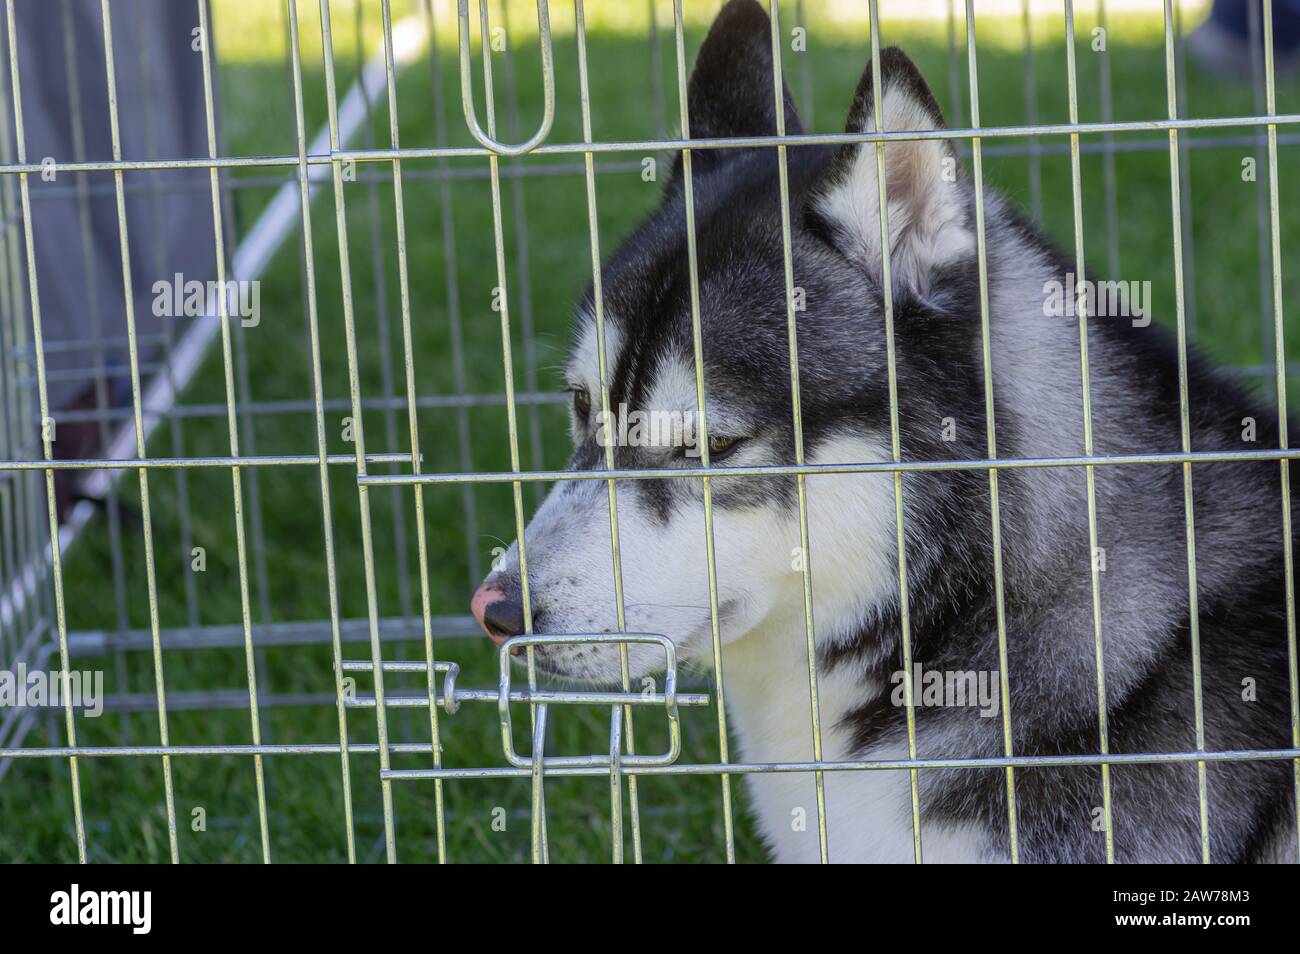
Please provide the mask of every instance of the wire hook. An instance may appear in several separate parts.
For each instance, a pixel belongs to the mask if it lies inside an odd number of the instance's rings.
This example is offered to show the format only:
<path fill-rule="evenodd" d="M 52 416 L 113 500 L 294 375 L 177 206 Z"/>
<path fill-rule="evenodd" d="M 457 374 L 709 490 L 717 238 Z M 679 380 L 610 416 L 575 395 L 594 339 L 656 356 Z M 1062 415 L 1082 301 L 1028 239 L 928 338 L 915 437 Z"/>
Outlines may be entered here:
<path fill-rule="evenodd" d="M 500 142 L 482 128 L 477 118 L 472 86 L 468 0 L 457 0 L 459 32 L 459 52 L 462 106 L 467 126 L 472 136 L 484 147 L 499 155 L 516 156 L 530 152 L 548 137 L 553 126 L 555 106 L 555 85 L 552 40 L 547 0 L 537 0 L 537 13 L 541 54 L 544 101 L 542 123 L 537 132 L 523 144 L 511 145 Z M 487 20 L 485 0 L 479 0 L 482 27 L 486 35 Z M 484 53 L 489 49 L 485 34 L 484 41 Z M 486 92 L 490 99 L 490 89 Z"/>

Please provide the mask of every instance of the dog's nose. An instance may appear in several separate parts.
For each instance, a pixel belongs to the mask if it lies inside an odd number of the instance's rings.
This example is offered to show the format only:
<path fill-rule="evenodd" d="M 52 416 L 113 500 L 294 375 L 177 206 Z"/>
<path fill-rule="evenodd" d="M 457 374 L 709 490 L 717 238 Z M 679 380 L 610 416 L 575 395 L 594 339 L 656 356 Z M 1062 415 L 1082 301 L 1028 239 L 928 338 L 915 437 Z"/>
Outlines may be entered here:
<path fill-rule="evenodd" d="M 499 645 L 511 637 L 525 633 L 523 608 L 521 602 L 496 584 L 485 582 L 476 589 L 471 600 L 471 611 L 474 617 L 486 634 Z"/>

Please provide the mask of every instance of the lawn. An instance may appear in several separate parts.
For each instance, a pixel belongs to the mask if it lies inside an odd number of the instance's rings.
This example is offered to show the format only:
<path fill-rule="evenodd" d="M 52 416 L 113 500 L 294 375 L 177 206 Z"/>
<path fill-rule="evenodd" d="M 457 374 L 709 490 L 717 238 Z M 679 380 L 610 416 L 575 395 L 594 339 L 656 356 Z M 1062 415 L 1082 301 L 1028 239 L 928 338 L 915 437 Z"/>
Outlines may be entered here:
<path fill-rule="evenodd" d="M 428 175 L 444 167 L 432 160 L 403 163 L 414 365 L 421 398 L 456 394 L 443 198 L 450 195 L 466 392 L 484 398 L 464 413 L 432 403 L 417 416 L 426 471 L 461 471 L 461 426 L 470 434 L 470 468 L 478 473 L 510 468 L 499 316 L 491 307 L 496 277 L 491 196 L 483 159 L 449 161 L 450 189 Z M 1272 361 L 1269 303 L 1261 301 L 1258 200 L 1268 172 L 1243 182 L 1242 159 L 1256 154 L 1250 129 L 1230 129 L 1211 134 L 1231 141 L 1187 153 L 1189 291 L 1198 345 L 1225 363 L 1250 367 Z M 591 274 L 585 184 L 574 158 L 530 158 L 522 165 L 552 174 L 502 180 L 517 392 L 557 393 L 573 303 Z M 238 626 L 242 614 L 230 471 L 154 472 L 149 482 L 161 627 Z M 243 470 L 254 626 L 329 619 L 319 474 L 310 466 Z M 260 455 L 317 453 L 299 234 L 284 244 L 261 283 L 261 324 L 244 332 L 240 356 L 252 401 L 298 403 L 250 415 L 242 450 Z M 658 2 L 660 82 L 655 84 L 645 5 L 595 2 L 587 19 L 594 139 L 647 140 L 675 130 L 677 91 L 670 4 Z M 217 0 L 215 10 L 226 147 L 230 155 L 283 155 L 295 152 L 293 101 L 278 4 Z M 391 165 L 371 162 L 344 188 L 363 397 L 405 394 Z M 102 514 L 90 525 L 63 565 L 70 631 L 149 627 L 139 481 L 129 472 L 121 482 L 122 538 L 116 548 Z M 1157 320 L 1174 321 L 1168 147 L 1161 134 L 1116 134 L 1118 145 L 1148 144 L 1115 154 L 1117 278 L 1152 281 Z M 252 760 L 246 756 L 194 756 L 173 760 L 181 860 L 258 862 L 262 856 Z M 432 614 L 462 617 L 480 572 L 515 531 L 509 487 L 482 485 L 472 491 L 473 522 L 461 486 L 439 485 L 423 492 Z M 165 861 L 169 855 L 160 758 L 87 758 L 79 762 L 90 860 Z M 265 759 L 271 856 L 279 862 L 347 859 L 339 756 L 285 754 Z M 786 52 L 786 75 L 815 132 L 838 131 L 870 46 L 863 17 L 809 0 L 807 53 Z M 76 860 L 67 760 L 19 759 L 0 785 L 0 860 Z M 725 857 L 719 783 L 715 777 L 660 777 L 638 784 L 644 857 L 649 861 L 717 861 Z M 529 783 L 512 780 L 454 780 L 445 785 L 448 861 L 521 861 L 530 857 Z M 329 451 L 347 455 L 348 380 L 337 235 L 328 183 L 311 210 Z M 409 488 L 371 493 L 379 616 L 416 620 L 403 631 L 420 636 L 414 496 Z M 1163 34 L 1158 17 L 1112 16 L 1107 37 L 1117 120 L 1165 118 Z M 546 788 L 552 860 L 605 860 L 610 853 L 609 779 L 552 779 Z M 76 720 L 83 745 L 157 744 L 153 662 L 147 651 L 73 659 L 74 668 L 106 668 L 109 690 L 142 695 L 139 711 Z M 1020 20 L 979 20 L 980 119 L 986 127 L 1027 121 L 1023 36 Z M 161 426 L 148 447 L 152 456 L 229 454 L 221 351 L 214 349 L 182 399 L 184 406 L 215 411 L 181 418 L 182 446 Z M 599 160 L 598 219 L 602 251 L 607 254 L 657 200 L 659 184 L 642 181 L 639 154 L 611 154 Z M 341 617 L 366 618 L 358 496 L 352 468 L 335 466 L 330 485 Z M 531 5 L 512 3 L 510 52 L 518 81 L 519 131 L 508 126 L 503 54 L 493 54 L 502 138 L 525 139 L 541 114 L 540 64 Z M 329 644 L 264 645 L 257 652 L 259 688 L 266 696 L 334 696 Z M 243 649 L 183 647 L 164 653 L 166 691 L 247 690 Z M 970 103 L 952 104 L 944 23 L 885 19 L 882 40 L 902 45 L 923 69 L 953 125 L 968 122 Z M 493 705 L 468 704 L 439 723 L 447 766 L 504 765 Z M 1063 25 L 1056 19 L 1033 20 L 1036 118 L 1045 124 L 1068 121 Z M 426 780 L 393 783 L 399 861 L 435 860 L 434 784 Z M 557 108 L 552 143 L 582 140 L 573 9 L 554 9 Z M 525 467 L 561 467 L 568 451 L 564 406 L 551 400 L 520 404 L 521 459 Z M 1073 245 L 1068 139 L 1041 139 L 1041 220 L 1064 248 Z M 402 146 L 436 144 L 433 75 L 428 52 L 399 76 L 398 105 Z M 358 861 L 383 860 L 378 758 L 356 753 L 350 765 Z M 169 713 L 173 745 L 241 744 L 252 741 L 246 694 L 243 707 Z M 338 743 L 333 702 L 262 707 L 264 742 Z M 1097 274 L 1110 268 L 1103 158 L 1089 150 L 1082 159 L 1085 251 Z M 607 747 L 608 715 L 598 708 L 553 707 L 548 752 L 581 755 Z M 365 4 L 359 45 L 352 5 L 335 4 L 335 55 L 341 89 L 378 43 L 378 4 Z M 1039 194 L 1017 139 L 985 144 L 985 181 L 1032 209 Z M 1251 89 L 1191 70 L 1186 77 L 1186 110 L 1197 117 L 1253 114 Z M 451 144 L 471 145 L 461 115 L 452 23 L 439 3 L 438 71 Z M 305 3 L 301 22 L 308 135 L 326 120 L 318 17 Z M 496 655 L 486 640 L 450 638 L 437 640 L 437 656 L 461 663 L 463 686 L 495 686 Z M 1300 246 L 1297 146 L 1287 144 L 1279 157 L 1283 266 Z M 1100 120 L 1100 55 L 1092 50 L 1092 17 L 1080 15 L 1077 47 L 1081 120 Z M 365 412 L 368 452 L 406 451 L 408 421 L 401 401 Z M 718 760 L 715 711 L 685 710 L 683 762 Z M 247 228 L 272 194 L 266 168 L 234 173 L 255 181 L 235 191 L 238 221 Z M 393 742 L 430 742 L 427 710 L 402 708 L 389 714 Z M 1300 355 L 1300 273 L 1283 275 L 1290 354 Z M 666 737 L 662 714 L 648 709 L 637 716 L 637 751 L 659 751 Z M 764 859 L 736 784 L 737 858 Z M 353 744 L 375 742 L 373 710 L 351 709 L 347 719 Z M 388 143 L 387 107 L 381 98 L 359 146 Z M 686 47 L 691 55 L 716 4 L 692 4 Z M 1300 112 L 1300 85 L 1293 77 L 1278 84 L 1278 112 Z M 28 745 L 63 745 L 62 719 L 29 735 Z M 409 640 L 384 644 L 389 658 L 418 658 L 422 644 Z M 422 689 L 423 676 L 388 677 L 389 692 Z M 185 533 L 206 552 L 206 571 L 193 573 Z M 427 768 L 428 753 L 394 755 L 395 768 Z M 368 642 L 348 641 L 344 658 L 369 659 Z M 960 95 L 967 96 L 965 55 L 957 63 Z M 114 568 L 124 582 L 125 605 L 115 600 Z M 206 831 L 190 827 L 196 807 L 207 815 Z"/>

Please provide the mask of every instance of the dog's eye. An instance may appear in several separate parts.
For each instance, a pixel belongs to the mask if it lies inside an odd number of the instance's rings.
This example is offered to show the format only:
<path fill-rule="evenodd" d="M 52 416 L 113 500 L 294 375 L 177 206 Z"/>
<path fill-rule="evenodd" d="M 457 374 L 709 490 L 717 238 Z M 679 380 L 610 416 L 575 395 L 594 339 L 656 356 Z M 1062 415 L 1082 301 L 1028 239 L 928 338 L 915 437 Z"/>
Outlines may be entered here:
<path fill-rule="evenodd" d="M 730 455 L 742 442 L 742 438 L 722 435 L 711 435 L 709 439 L 709 449 L 711 460 L 715 460 Z"/>
<path fill-rule="evenodd" d="M 574 413 L 581 419 L 586 419 L 590 413 L 591 409 L 591 401 L 589 392 L 583 388 L 572 388 Z"/>

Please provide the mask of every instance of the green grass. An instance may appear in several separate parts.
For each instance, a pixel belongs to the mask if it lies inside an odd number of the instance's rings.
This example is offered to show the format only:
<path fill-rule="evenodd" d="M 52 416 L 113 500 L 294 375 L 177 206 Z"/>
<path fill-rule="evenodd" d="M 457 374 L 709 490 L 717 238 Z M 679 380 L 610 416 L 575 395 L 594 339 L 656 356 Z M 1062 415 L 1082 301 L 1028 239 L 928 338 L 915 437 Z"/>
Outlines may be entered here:
<path fill-rule="evenodd" d="M 1257 190 L 1268 189 L 1264 166 L 1254 184 L 1241 181 L 1240 164 L 1250 145 L 1190 152 L 1192 274 L 1198 344 L 1223 362 L 1249 365 L 1268 360 L 1258 281 Z M 254 623 L 328 618 L 318 473 L 307 467 L 244 470 L 247 522 L 253 482 L 260 500 L 265 578 L 250 566 Z M 585 185 L 579 173 L 525 179 L 526 233 L 540 388 L 556 390 L 572 303 L 590 274 Z M 363 394 L 379 397 L 386 349 L 399 395 L 403 393 L 392 184 L 351 183 L 344 189 Z M 233 28 L 233 2 L 216 7 L 226 133 L 231 154 L 285 154 L 294 151 L 291 89 L 281 51 L 262 30 Z M 156 758 L 103 758 L 80 762 L 89 855 L 95 861 L 163 861 L 168 855 L 161 761 Z M 255 861 L 261 858 L 252 759 L 204 756 L 173 760 L 182 860 Z M 345 859 L 342 783 L 338 756 L 283 755 L 265 759 L 272 857 L 281 861 Z M 490 194 L 485 178 L 457 179 L 452 186 L 468 387 L 476 395 L 504 393 L 499 316 L 489 308 L 496 279 Z M 437 183 L 409 178 L 405 190 L 417 387 L 422 396 L 454 393 L 441 214 Z M 1120 277 L 1152 281 L 1158 321 L 1174 314 L 1168 149 L 1157 147 L 1116 156 Z M 305 401 L 312 396 L 297 235 L 262 278 L 262 324 L 246 333 L 247 373 L 256 401 Z M 493 547 L 514 534 L 509 489 L 484 486 L 475 491 L 479 536 L 468 540 L 460 487 L 424 491 L 432 610 L 463 615 L 473 583 L 468 553 L 486 565 Z M 656 137 L 645 26 L 592 17 L 588 39 L 595 139 Z M 19 759 L 0 788 L 0 860 L 75 860 L 68 762 Z M 638 786 L 646 860 L 715 861 L 724 857 L 717 778 L 643 778 Z M 447 852 L 452 861 L 518 861 L 530 856 L 527 780 L 447 782 Z M 210 468 L 187 473 L 192 542 L 207 549 L 207 571 L 194 575 L 201 625 L 229 625 L 241 619 L 230 472 Z M 869 49 L 865 29 L 814 20 L 809 31 L 812 88 L 804 89 L 799 55 L 787 53 L 786 72 L 798 100 L 812 99 L 815 130 L 838 130 Z M 1163 54 L 1158 22 L 1116 17 L 1109 36 L 1117 119 L 1165 117 Z M 413 493 L 371 493 L 380 615 L 418 614 Z M 558 861 L 607 859 L 610 833 L 608 779 L 548 782 L 551 857 Z M 338 246 L 329 188 L 312 208 L 325 399 L 348 398 Z M 69 628 L 116 630 L 111 543 L 103 519 L 95 520 L 64 564 Z M 189 553 L 182 547 L 178 477 L 157 471 L 149 478 L 161 626 L 185 626 Z M 1025 121 L 1024 70 L 1017 23 L 980 22 L 980 107 L 985 126 Z M 349 467 L 330 473 L 341 615 L 366 616 L 358 495 Z M 257 672 L 264 694 L 333 693 L 328 646 L 265 647 Z M 243 650 L 187 649 L 164 653 L 167 692 L 246 688 Z M 448 766 L 502 765 L 494 706 L 469 704 L 440 723 Z M 601 174 L 598 193 L 601 246 L 606 253 L 657 200 L 658 185 L 644 183 L 636 170 Z M 131 628 L 149 623 L 138 480 L 130 474 L 120 484 L 125 520 L 121 559 Z M 434 859 L 433 782 L 394 783 L 399 860 Z M 1035 21 L 1038 121 L 1067 119 L 1063 41 L 1058 23 Z M 552 142 L 581 139 L 576 50 L 569 13 L 556 12 L 557 112 Z M 383 859 L 377 758 L 355 754 L 351 774 L 359 860 Z M 263 709 L 264 738 L 275 743 L 338 741 L 336 711 L 328 705 Z M 247 709 L 169 713 L 174 744 L 248 743 L 251 739 Z M 885 40 L 902 44 L 922 67 L 951 119 L 942 24 L 885 24 Z M 401 74 L 398 99 L 403 146 L 434 144 L 428 60 Z M 311 413 L 258 414 L 251 433 L 258 454 L 313 454 L 316 434 Z M 604 712 L 555 707 L 548 752 L 576 754 L 602 751 L 609 727 Z M 1065 248 L 1072 247 L 1069 157 L 1055 152 L 1042 158 L 1043 223 Z M 1090 153 L 1081 161 L 1086 252 L 1099 273 L 1107 260 L 1102 160 Z M 475 471 L 508 469 L 505 410 L 498 404 L 469 410 Z M 1251 90 L 1194 72 L 1188 78 L 1188 107 L 1196 117 L 1252 113 Z M 426 470 L 458 471 L 456 412 L 427 408 L 418 416 Z M 157 743 L 155 712 L 77 721 L 81 744 Z M 1284 145 L 1279 158 L 1283 263 L 1300 247 L 1297 148 Z M 524 466 L 561 467 L 567 443 L 562 408 L 545 404 L 537 411 L 545 454 L 532 460 L 526 438 L 532 410 L 520 410 Z M 537 44 L 527 32 L 514 37 L 522 129 L 532 129 L 541 110 Z M 462 663 L 462 686 L 494 686 L 496 656 L 486 641 L 441 640 L 438 655 Z M 517 388 L 525 388 L 522 307 L 510 180 L 504 191 Z M 318 26 L 304 9 L 305 96 L 312 133 L 325 119 Z M 994 154 L 1003 141 L 987 145 L 985 182 L 1030 205 L 1028 160 Z M 76 668 L 105 667 L 110 690 L 153 694 L 153 664 L 148 652 L 129 654 L 123 683 L 109 658 L 74 658 Z M 716 712 L 685 711 L 683 762 L 717 760 Z M 184 418 L 184 455 L 228 454 L 225 416 Z M 1098 57 L 1087 46 L 1091 22 L 1079 21 L 1080 118 L 1099 120 Z M 369 452 L 406 449 L 406 415 L 372 411 L 363 418 Z M 225 379 L 216 349 L 184 398 L 186 404 L 223 404 Z M 452 142 L 466 145 L 453 52 L 444 45 L 441 68 Z M 341 87 L 356 73 L 351 13 L 336 13 L 335 39 Z M 422 710 L 393 710 L 389 723 L 393 741 L 429 741 L 429 723 Z M 737 852 L 742 861 L 764 858 L 736 784 Z M 638 751 L 657 751 L 666 743 L 662 715 L 649 709 L 636 717 Z M 665 109 L 673 125 L 676 91 L 671 31 L 660 31 Z M 262 186 L 238 191 L 239 221 L 250 223 L 271 193 Z M 349 711 L 352 742 L 374 742 L 373 711 Z M 352 453 L 342 436 L 342 410 L 326 419 L 331 453 Z M 1278 86 L 1279 113 L 1300 110 L 1300 89 L 1293 79 Z M 62 720 L 30 736 L 28 744 L 63 744 Z M 178 454 L 164 426 L 149 446 L 153 455 Z M 1300 356 L 1295 306 L 1288 315 L 1289 355 Z M 1297 302 L 1300 274 L 1284 272 L 1285 302 Z M 382 292 L 387 307 L 387 349 L 382 346 L 376 296 Z M 426 767 L 427 756 L 394 756 L 395 767 Z M 375 142 L 387 143 L 387 115 L 375 115 Z M 195 807 L 207 811 L 207 831 L 190 830 Z M 367 643 L 348 643 L 346 658 L 369 658 Z M 423 680 L 393 678 L 388 689 L 419 689 Z M 411 643 L 385 649 L 390 658 L 422 651 Z M 406 554 L 398 560 L 395 523 L 405 528 Z M 693 19 L 687 49 L 698 46 L 701 25 Z M 496 808 L 506 812 L 506 831 L 492 828 Z M 367 50 L 373 47 L 375 18 L 368 7 Z M 433 168 L 433 162 L 409 162 L 407 173 Z M 261 19 L 278 29 L 274 4 Z"/>

